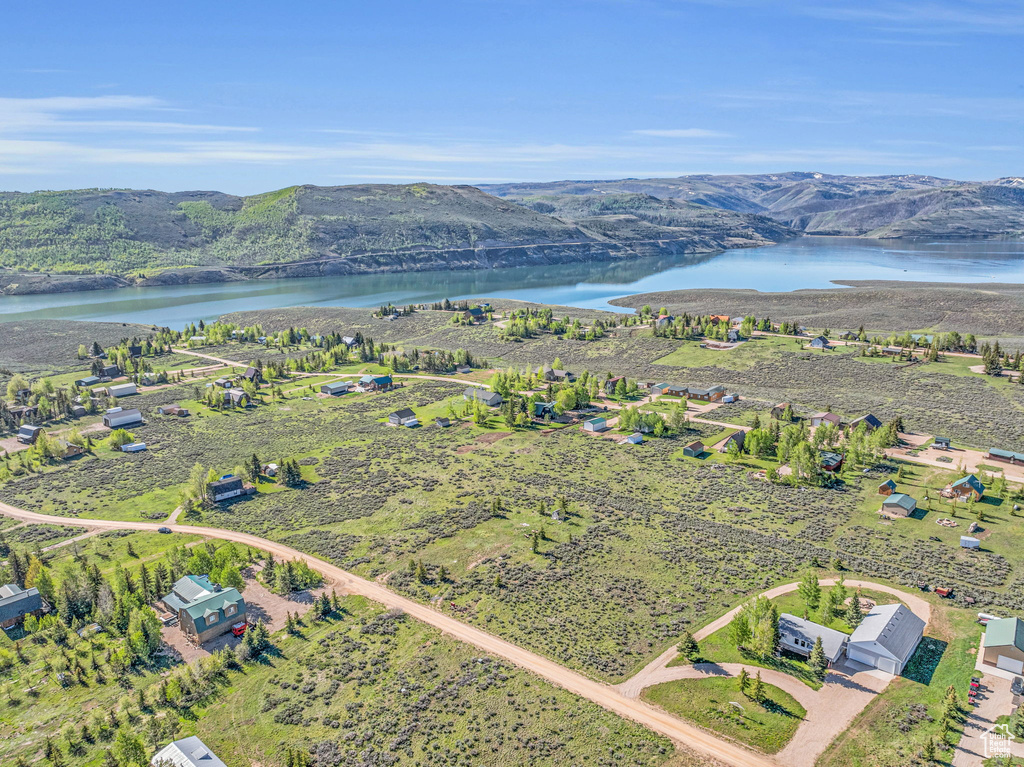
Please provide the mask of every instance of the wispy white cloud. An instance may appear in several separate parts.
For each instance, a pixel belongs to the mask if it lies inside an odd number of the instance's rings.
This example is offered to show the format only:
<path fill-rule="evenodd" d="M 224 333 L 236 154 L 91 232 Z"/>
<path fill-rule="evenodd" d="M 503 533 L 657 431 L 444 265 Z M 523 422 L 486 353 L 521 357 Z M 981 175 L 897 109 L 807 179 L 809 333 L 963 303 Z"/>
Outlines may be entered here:
<path fill-rule="evenodd" d="M 632 134 L 636 135 L 665 138 L 689 139 L 694 138 L 721 138 L 730 137 L 732 134 L 714 130 L 695 128 L 686 128 L 684 129 L 645 129 L 633 130 Z"/>

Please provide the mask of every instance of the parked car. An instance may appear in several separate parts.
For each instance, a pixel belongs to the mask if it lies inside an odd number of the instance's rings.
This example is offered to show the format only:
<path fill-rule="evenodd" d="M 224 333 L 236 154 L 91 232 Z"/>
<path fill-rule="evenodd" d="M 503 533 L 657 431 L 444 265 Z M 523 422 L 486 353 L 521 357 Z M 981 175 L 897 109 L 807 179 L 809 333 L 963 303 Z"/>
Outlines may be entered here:
<path fill-rule="evenodd" d="M 157 532 L 159 533 L 168 534 L 172 532 L 170 528 L 163 526 L 165 527 L 160 527 Z"/>
<path fill-rule="evenodd" d="M 1015 695 L 1024 695 L 1024 678 L 1020 677 L 1015 677 L 1011 684 L 1011 692 Z"/>

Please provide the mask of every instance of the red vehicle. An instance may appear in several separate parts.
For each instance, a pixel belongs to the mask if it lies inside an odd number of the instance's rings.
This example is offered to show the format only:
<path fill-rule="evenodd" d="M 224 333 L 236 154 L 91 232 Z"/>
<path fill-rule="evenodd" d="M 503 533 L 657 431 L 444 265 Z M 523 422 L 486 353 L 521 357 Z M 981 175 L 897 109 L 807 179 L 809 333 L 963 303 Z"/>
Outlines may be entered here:
<path fill-rule="evenodd" d="M 936 587 L 934 590 L 936 594 L 942 597 L 947 598 L 951 596 L 952 592 L 952 588 L 942 587 Z"/>
<path fill-rule="evenodd" d="M 231 631 L 234 636 L 241 636 L 245 633 L 247 626 L 246 622 L 241 622 L 236 624 L 231 627 Z"/>

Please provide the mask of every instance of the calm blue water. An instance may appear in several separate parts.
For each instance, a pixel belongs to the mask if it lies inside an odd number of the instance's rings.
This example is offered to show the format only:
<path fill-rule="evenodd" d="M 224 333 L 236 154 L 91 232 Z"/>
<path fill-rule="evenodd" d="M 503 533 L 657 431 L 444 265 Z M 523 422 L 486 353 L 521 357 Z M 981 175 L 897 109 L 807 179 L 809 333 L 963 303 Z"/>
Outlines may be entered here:
<path fill-rule="evenodd" d="M 741 288 L 776 291 L 832 287 L 832 280 L 887 280 L 1024 283 L 1024 241 L 901 242 L 806 236 L 777 246 L 729 251 L 713 256 L 640 259 L 630 262 L 575 264 L 496 270 L 455 271 L 238 282 L 221 284 L 126 289 L 50 295 L 0 297 L 0 321 L 55 319 L 134 322 L 179 327 L 191 321 L 210 320 L 232 311 L 302 306 L 376 306 L 390 302 L 400 305 L 452 298 L 510 298 L 549 304 L 623 311 L 606 303 L 611 299 L 641 292 L 696 288 Z"/>

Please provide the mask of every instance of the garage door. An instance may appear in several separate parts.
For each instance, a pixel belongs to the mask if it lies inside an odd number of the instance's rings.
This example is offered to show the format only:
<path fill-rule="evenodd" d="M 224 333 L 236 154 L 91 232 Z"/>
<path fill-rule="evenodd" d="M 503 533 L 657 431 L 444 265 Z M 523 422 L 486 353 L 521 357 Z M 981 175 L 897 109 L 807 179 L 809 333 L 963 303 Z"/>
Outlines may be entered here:
<path fill-rule="evenodd" d="M 887 658 L 879 657 L 877 663 L 877 667 L 881 670 L 891 674 L 897 674 L 897 661 Z"/>
<path fill-rule="evenodd" d="M 877 656 L 863 651 L 858 648 L 848 647 L 848 658 L 852 660 L 869 666 L 874 667 L 877 661 Z"/>
<path fill-rule="evenodd" d="M 1024 661 L 1018 660 L 1005 656 L 999 655 L 997 661 L 997 668 L 1018 674 L 1024 673 Z"/>

